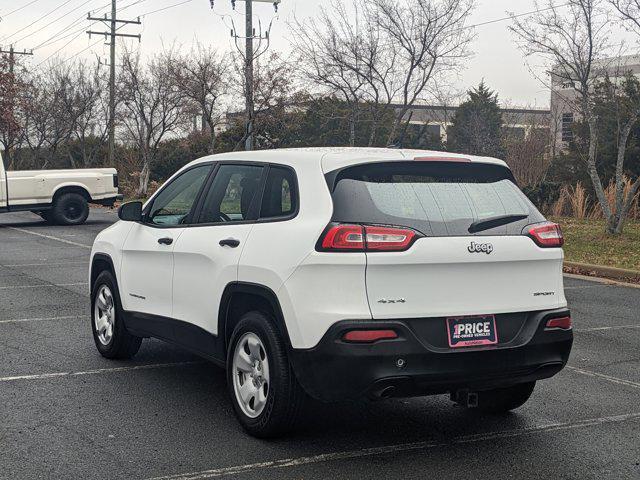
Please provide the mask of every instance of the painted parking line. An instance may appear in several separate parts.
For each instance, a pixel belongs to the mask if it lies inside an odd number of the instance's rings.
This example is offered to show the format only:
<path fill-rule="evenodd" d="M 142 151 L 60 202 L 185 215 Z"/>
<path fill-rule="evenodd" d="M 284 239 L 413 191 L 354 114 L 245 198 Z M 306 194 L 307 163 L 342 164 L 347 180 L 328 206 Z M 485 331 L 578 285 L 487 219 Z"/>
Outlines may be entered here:
<path fill-rule="evenodd" d="M 105 368 L 74 372 L 58 372 L 42 374 L 22 375 L 16 376 L 0 377 L 0 382 L 12 382 L 38 380 L 65 377 L 72 377 L 110 373 L 144 370 L 170 368 L 195 365 L 205 363 L 202 361 L 189 361 L 187 362 L 161 363 L 121 367 Z"/>
<path fill-rule="evenodd" d="M 261 470 L 301 466 L 329 462 L 354 459 L 379 455 L 447 447 L 461 444 L 465 444 L 551 432 L 593 427 L 606 424 L 627 422 L 640 419 L 640 412 L 622 415 L 594 418 L 573 422 L 548 424 L 520 429 L 498 431 L 480 434 L 458 436 L 447 442 L 421 442 L 407 443 L 322 454 L 311 456 L 284 459 L 187 473 L 150 478 L 149 480 L 198 480 L 233 475 L 245 474 Z"/>
<path fill-rule="evenodd" d="M 575 332 L 595 332 L 611 330 L 626 329 L 640 329 L 640 325 L 636 324 L 631 325 L 624 325 L 614 326 L 600 327 L 584 328 L 576 329 Z"/>
<path fill-rule="evenodd" d="M 0 265 L 0 267 L 10 268 L 43 266 L 47 267 L 52 266 L 64 266 L 83 265 L 87 265 L 90 263 L 87 261 L 68 261 L 70 262 L 49 263 L 43 262 L 45 263 L 34 263 L 12 264 L 4 264 Z"/>
<path fill-rule="evenodd" d="M 605 380 L 616 384 L 640 389 L 640 383 L 634 382 L 629 380 L 623 379 L 600 373 L 576 367 L 570 366 L 566 366 L 566 369 L 584 375 Z"/>
<path fill-rule="evenodd" d="M 0 287 L 0 290 L 26 289 L 36 288 L 49 287 L 61 287 L 80 286 L 84 286 L 88 285 L 87 281 L 82 283 L 74 283 L 58 284 L 48 283 L 33 285 L 26 285 L 8 286 L 4 286 Z"/>
<path fill-rule="evenodd" d="M 1 225 L 0 227 L 4 227 L 7 228 L 24 233 L 44 238 L 75 246 L 87 249 L 91 249 L 91 246 L 72 241 L 51 235 L 48 235 L 21 228 L 8 226 L 9 225 Z"/>
<path fill-rule="evenodd" d="M 12 319 L 0 320 L 0 324 L 26 323 L 30 322 L 53 321 L 84 318 L 87 315 L 71 315 L 69 316 L 45 317 L 30 318 Z"/>

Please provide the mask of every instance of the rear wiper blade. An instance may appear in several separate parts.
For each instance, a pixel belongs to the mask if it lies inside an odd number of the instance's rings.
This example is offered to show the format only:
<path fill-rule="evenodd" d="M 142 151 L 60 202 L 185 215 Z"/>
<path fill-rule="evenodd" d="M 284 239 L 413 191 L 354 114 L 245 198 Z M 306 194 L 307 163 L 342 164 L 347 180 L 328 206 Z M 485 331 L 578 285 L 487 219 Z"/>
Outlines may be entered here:
<path fill-rule="evenodd" d="M 476 221 L 471 224 L 468 229 L 468 233 L 477 233 L 486 230 L 501 226 L 521 220 L 525 219 L 529 216 L 526 214 L 512 214 L 508 215 L 504 215 L 492 217 Z"/>

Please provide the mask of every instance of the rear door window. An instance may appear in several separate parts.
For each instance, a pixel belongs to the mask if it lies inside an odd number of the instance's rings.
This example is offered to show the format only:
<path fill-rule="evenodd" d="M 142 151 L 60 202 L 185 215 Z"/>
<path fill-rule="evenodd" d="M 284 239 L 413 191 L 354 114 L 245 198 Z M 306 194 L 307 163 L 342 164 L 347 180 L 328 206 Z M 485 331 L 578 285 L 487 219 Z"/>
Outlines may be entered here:
<path fill-rule="evenodd" d="M 267 178 L 261 208 L 260 217 L 265 219 L 274 218 L 289 217 L 295 214 L 297 207 L 297 197 L 295 177 L 293 170 L 285 167 L 271 166 Z"/>
<path fill-rule="evenodd" d="M 253 210 L 264 168 L 260 166 L 252 165 L 231 164 L 220 166 L 206 195 L 198 222 L 208 224 L 249 221 L 254 219 Z"/>
<path fill-rule="evenodd" d="M 467 236 L 469 227 L 474 222 L 504 215 L 525 215 L 522 220 L 479 232 L 476 235 L 520 235 L 524 225 L 544 221 L 543 217 L 516 185 L 509 169 L 499 165 L 439 162 L 414 162 L 364 164 L 328 174 L 334 205 L 333 221 L 349 223 L 366 223 L 404 226 L 412 228 L 428 236 Z"/>

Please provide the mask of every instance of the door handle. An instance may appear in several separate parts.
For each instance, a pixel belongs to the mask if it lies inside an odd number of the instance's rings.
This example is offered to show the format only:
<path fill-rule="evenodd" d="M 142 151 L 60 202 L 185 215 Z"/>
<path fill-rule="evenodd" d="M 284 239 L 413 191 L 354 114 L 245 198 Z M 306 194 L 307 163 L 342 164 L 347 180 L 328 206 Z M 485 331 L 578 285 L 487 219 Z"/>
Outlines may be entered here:
<path fill-rule="evenodd" d="M 173 243 L 173 239 L 168 237 L 164 238 L 162 238 L 158 239 L 158 243 L 164 245 L 170 245 Z"/>
<path fill-rule="evenodd" d="M 240 245 L 240 241 L 236 239 L 232 238 L 230 238 L 226 239 L 220 240 L 219 245 L 222 246 L 228 246 L 234 248 L 238 247 Z"/>

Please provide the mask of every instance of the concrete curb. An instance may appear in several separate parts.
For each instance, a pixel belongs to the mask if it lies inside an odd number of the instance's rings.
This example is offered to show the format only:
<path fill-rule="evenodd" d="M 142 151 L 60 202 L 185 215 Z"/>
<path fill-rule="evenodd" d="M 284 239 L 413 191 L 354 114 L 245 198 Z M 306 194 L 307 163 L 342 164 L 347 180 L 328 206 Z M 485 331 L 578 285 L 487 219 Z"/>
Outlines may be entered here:
<path fill-rule="evenodd" d="M 636 283 L 640 282 L 640 271 L 620 268 L 594 265 L 582 263 L 564 261 L 564 271 L 570 273 L 575 273 L 590 276 L 600 277 L 631 282 Z"/>

